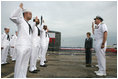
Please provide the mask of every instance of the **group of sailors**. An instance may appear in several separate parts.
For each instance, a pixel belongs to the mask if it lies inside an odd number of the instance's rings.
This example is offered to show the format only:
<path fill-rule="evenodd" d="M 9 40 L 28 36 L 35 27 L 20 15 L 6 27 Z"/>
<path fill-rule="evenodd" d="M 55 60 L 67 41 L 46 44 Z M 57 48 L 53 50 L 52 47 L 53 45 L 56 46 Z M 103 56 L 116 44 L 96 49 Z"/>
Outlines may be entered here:
<path fill-rule="evenodd" d="M 16 61 L 15 64 L 14 77 L 17 78 L 26 78 L 28 67 L 29 64 L 29 71 L 32 73 L 36 73 L 40 70 L 38 70 L 36 65 L 38 60 L 40 59 L 40 66 L 42 67 L 46 67 L 46 53 L 48 48 L 49 40 L 48 30 L 47 25 L 44 24 L 44 21 L 42 16 L 40 21 L 37 16 L 33 19 L 33 23 L 31 26 L 28 22 L 32 17 L 32 12 L 28 10 L 23 8 L 23 4 L 21 3 L 17 9 L 11 14 L 10 19 L 11 21 L 15 23 L 18 29 L 14 35 L 13 35 L 10 40 L 9 32 L 9 28 L 4 28 L 5 33 L 2 34 L 1 39 L 2 43 L 1 47 L 2 51 L 1 57 L 2 56 L 1 60 L 1 64 L 7 64 L 7 58 L 9 49 L 10 47 L 10 56 L 12 57 L 12 61 Z M 106 59 L 105 54 L 107 41 L 107 34 L 108 30 L 106 24 L 105 25 L 102 21 L 104 20 L 99 16 L 98 16 L 94 19 L 96 24 L 95 26 L 93 22 L 92 25 L 92 31 L 94 36 L 95 48 L 98 64 L 99 71 L 95 71 L 96 75 L 102 76 L 106 76 Z M 86 65 L 87 67 L 91 66 L 91 52 L 93 40 L 90 36 L 92 35 L 88 32 L 87 35 L 87 37 L 85 41 L 86 57 Z"/>
<path fill-rule="evenodd" d="M 2 34 L 1 41 L 2 41 L 1 48 L 2 53 L 1 56 L 1 64 L 3 65 L 8 63 L 7 61 L 8 53 L 8 51 L 11 57 L 12 57 L 12 61 L 15 61 L 14 76 L 16 78 L 26 78 L 27 74 L 27 70 L 28 70 L 32 73 L 36 73 L 41 70 L 37 69 L 37 60 L 40 60 L 40 67 L 47 67 L 46 53 L 47 53 L 49 41 L 49 37 L 47 25 L 45 25 L 42 15 L 40 21 L 37 16 L 33 19 L 32 25 L 29 24 L 28 21 L 31 20 L 32 16 L 32 12 L 29 10 L 23 8 L 23 4 L 21 3 L 17 9 L 11 14 L 10 19 L 11 21 L 15 23 L 18 29 L 14 35 L 13 35 L 10 40 L 9 31 L 10 29 L 8 27 L 4 28 L 5 33 Z M 29 70 L 28 68 L 29 65 Z M 9 50 L 10 48 L 10 52 Z"/>

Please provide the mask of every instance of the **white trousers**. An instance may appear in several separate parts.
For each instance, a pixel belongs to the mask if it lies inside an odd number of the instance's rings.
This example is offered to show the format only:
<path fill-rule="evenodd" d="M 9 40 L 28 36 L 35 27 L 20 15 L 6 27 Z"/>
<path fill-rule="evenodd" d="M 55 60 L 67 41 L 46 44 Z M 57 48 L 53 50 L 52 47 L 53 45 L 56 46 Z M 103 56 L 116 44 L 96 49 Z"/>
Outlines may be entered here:
<path fill-rule="evenodd" d="M 28 66 L 30 56 L 31 52 L 31 48 L 30 47 L 26 47 L 22 46 L 24 47 L 20 46 L 18 47 L 16 47 L 17 56 L 16 60 L 15 67 L 14 77 L 17 78 L 26 78 Z"/>
<path fill-rule="evenodd" d="M 39 46 L 35 46 L 37 47 L 33 46 L 32 49 L 30 60 L 30 64 L 29 71 L 33 71 L 37 69 L 36 65 L 39 52 L 40 48 Z"/>
<path fill-rule="evenodd" d="M 47 43 L 45 55 L 45 57 L 48 50 L 48 45 Z M 44 60 L 45 62 L 46 60 L 46 56 Z"/>
<path fill-rule="evenodd" d="M 41 58 L 41 47 L 38 53 L 38 59 Z"/>
<path fill-rule="evenodd" d="M 13 61 L 16 60 L 16 56 L 17 52 L 16 53 L 16 48 L 14 48 L 13 51 L 12 55 L 12 59 Z"/>
<path fill-rule="evenodd" d="M 46 60 L 46 56 L 47 48 L 45 44 L 45 46 L 41 45 L 41 49 L 40 53 L 41 53 L 40 61 L 40 65 L 44 65 L 45 64 L 44 61 Z"/>
<path fill-rule="evenodd" d="M 12 57 L 14 49 L 13 47 L 12 49 L 10 45 L 10 56 Z"/>
<path fill-rule="evenodd" d="M 105 46 L 102 50 L 101 48 L 102 42 L 103 39 L 102 39 L 95 41 L 95 49 L 98 63 L 99 71 L 99 72 L 104 73 L 106 73 L 106 58 L 105 54 L 106 50 L 106 44 L 105 42 Z"/>
<path fill-rule="evenodd" d="M 1 51 L 1 64 L 3 64 L 7 63 L 7 59 L 9 48 L 9 46 L 4 46 L 4 47 Z"/>

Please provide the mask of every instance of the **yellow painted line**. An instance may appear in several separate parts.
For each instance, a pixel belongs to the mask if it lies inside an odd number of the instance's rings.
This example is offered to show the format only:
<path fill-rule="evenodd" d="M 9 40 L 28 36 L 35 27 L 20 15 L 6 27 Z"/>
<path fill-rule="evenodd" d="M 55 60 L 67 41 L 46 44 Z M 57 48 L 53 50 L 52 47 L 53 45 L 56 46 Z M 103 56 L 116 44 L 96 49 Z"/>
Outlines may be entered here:
<path fill-rule="evenodd" d="M 8 78 L 14 75 L 14 73 L 12 73 L 8 75 L 2 78 Z"/>

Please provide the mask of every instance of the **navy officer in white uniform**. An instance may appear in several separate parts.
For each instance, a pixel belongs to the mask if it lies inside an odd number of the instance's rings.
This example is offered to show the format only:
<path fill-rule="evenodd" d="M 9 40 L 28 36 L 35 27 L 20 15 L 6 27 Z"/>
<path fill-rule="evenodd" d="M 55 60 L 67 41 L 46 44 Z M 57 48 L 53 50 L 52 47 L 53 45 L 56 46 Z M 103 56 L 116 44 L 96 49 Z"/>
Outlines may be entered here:
<path fill-rule="evenodd" d="M 94 72 L 97 74 L 95 75 L 102 76 L 106 76 L 106 58 L 105 54 L 107 43 L 107 36 L 108 30 L 107 25 L 103 23 L 103 18 L 99 16 L 96 16 L 96 18 L 94 18 L 95 22 L 95 29 L 94 27 L 94 23 L 92 23 L 92 31 L 94 35 L 95 48 L 98 64 L 98 66 L 99 70 Z"/>

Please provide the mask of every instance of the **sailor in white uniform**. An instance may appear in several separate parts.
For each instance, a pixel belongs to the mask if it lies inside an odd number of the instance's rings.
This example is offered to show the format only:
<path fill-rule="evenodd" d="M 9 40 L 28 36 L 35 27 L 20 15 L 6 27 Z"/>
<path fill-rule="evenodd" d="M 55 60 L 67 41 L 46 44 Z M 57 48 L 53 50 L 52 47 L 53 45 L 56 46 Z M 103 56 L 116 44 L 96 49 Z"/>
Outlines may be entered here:
<path fill-rule="evenodd" d="M 12 57 L 14 47 L 13 46 L 13 34 L 10 39 L 10 56 Z"/>
<path fill-rule="evenodd" d="M 45 63 L 46 58 L 47 46 L 47 35 L 48 37 L 47 32 L 48 32 L 47 25 L 42 24 L 40 28 L 41 32 L 40 38 L 42 39 L 40 39 L 41 43 L 41 47 L 40 56 L 41 54 L 40 59 L 40 66 L 43 67 L 47 67 L 47 65 Z"/>
<path fill-rule="evenodd" d="M 46 37 L 46 50 L 45 55 L 46 57 L 47 49 L 48 51 L 49 41 L 49 37 L 48 28 L 46 34 L 47 34 Z M 47 62 L 46 58 L 45 56 L 44 62 L 47 63 L 48 61 Z"/>
<path fill-rule="evenodd" d="M 44 25 L 44 20 L 43 20 L 43 17 L 41 16 L 41 22 L 40 22 L 40 26 L 39 29 L 40 29 L 40 34 L 41 34 L 41 30 L 43 29 L 43 25 Z M 36 59 L 39 61 L 41 59 L 41 39 L 40 39 L 40 49 L 38 53 L 38 58 Z M 41 38 L 41 37 L 40 37 Z"/>
<path fill-rule="evenodd" d="M 31 54 L 31 50 L 32 42 L 31 43 L 32 39 L 31 41 L 32 31 L 33 33 L 31 26 L 28 22 L 30 19 L 31 21 L 32 15 L 31 11 L 24 9 L 23 8 L 23 4 L 21 3 L 19 7 L 20 8 L 18 8 L 11 14 L 10 19 L 17 25 L 18 29 L 18 33 L 17 40 L 15 46 L 16 46 L 15 49 L 16 47 L 17 56 L 16 60 L 15 67 L 14 77 L 17 78 L 26 78 L 28 66 L 29 60 Z M 33 27 L 34 27 L 36 23 L 34 22 L 32 26 Z M 38 19 L 34 20 L 37 21 L 37 20 Z"/>
<path fill-rule="evenodd" d="M 47 29 L 46 32 L 46 47 L 45 54 L 43 54 L 44 56 L 44 63 L 45 63 L 49 62 L 46 60 L 46 54 L 48 49 L 49 41 L 49 35 L 47 25 L 46 26 L 42 16 L 41 17 L 41 23 L 42 21 L 41 25 L 42 29 L 44 25 L 45 25 Z M 40 49 L 39 54 L 38 61 L 40 57 L 41 59 L 41 51 Z M 41 28 L 40 27 L 40 29 L 41 29 Z M 43 44 L 43 43 L 42 42 L 42 44 Z"/>
<path fill-rule="evenodd" d="M 106 76 L 106 58 L 105 54 L 107 43 L 107 36 L 108 30 L 106 24 L 102 23 L 103 19 L 99 16 L 95 16 L 97 17 L 93 20 L 95 20 L 95 24 L 96 24 L 94 29 L 94 22 L 92 25 L 92 30 L 94 35 L 95 49 L 98 63 L 98 66 L 99 70 L 94 72 L 97 74 L 95 75 L 102 76 Z"/>
<path fill-rule="evenodd" d="M 16 59 L 16 52 L 17 54 L 15 46 L 17 38 L 17 31 L 16 31 L 12 38 L 13 41 L 11 47 L 13 47 L 12 56 L 12 61 L 15 61 Z"/>
<path fill-rule="evenodd" d="M 4 32 L 1 36 L 1 64 L 7 64 L 8 63 L 7 60 L 8 53 L 10 45 L 10 41 L 9 30 L 10 30 L 9 27 L 5 27 L 7 28 L 4 28 L 5 34 Z"/>
<path fill-rule="evenodd" d="M 33 26 L 32 42 L 32 50 L 31 54 L 30 63 L 29 71 L 32 73 L 37 73 L 39 71 L 36 66 L 38 55 L 40 48 L 40 30 L 38 26 L 39 22 L 38 20 L 38 24 L 37 22 L 34 28 Z M 35 19 L 34 20 L 35 22 Z"/>

